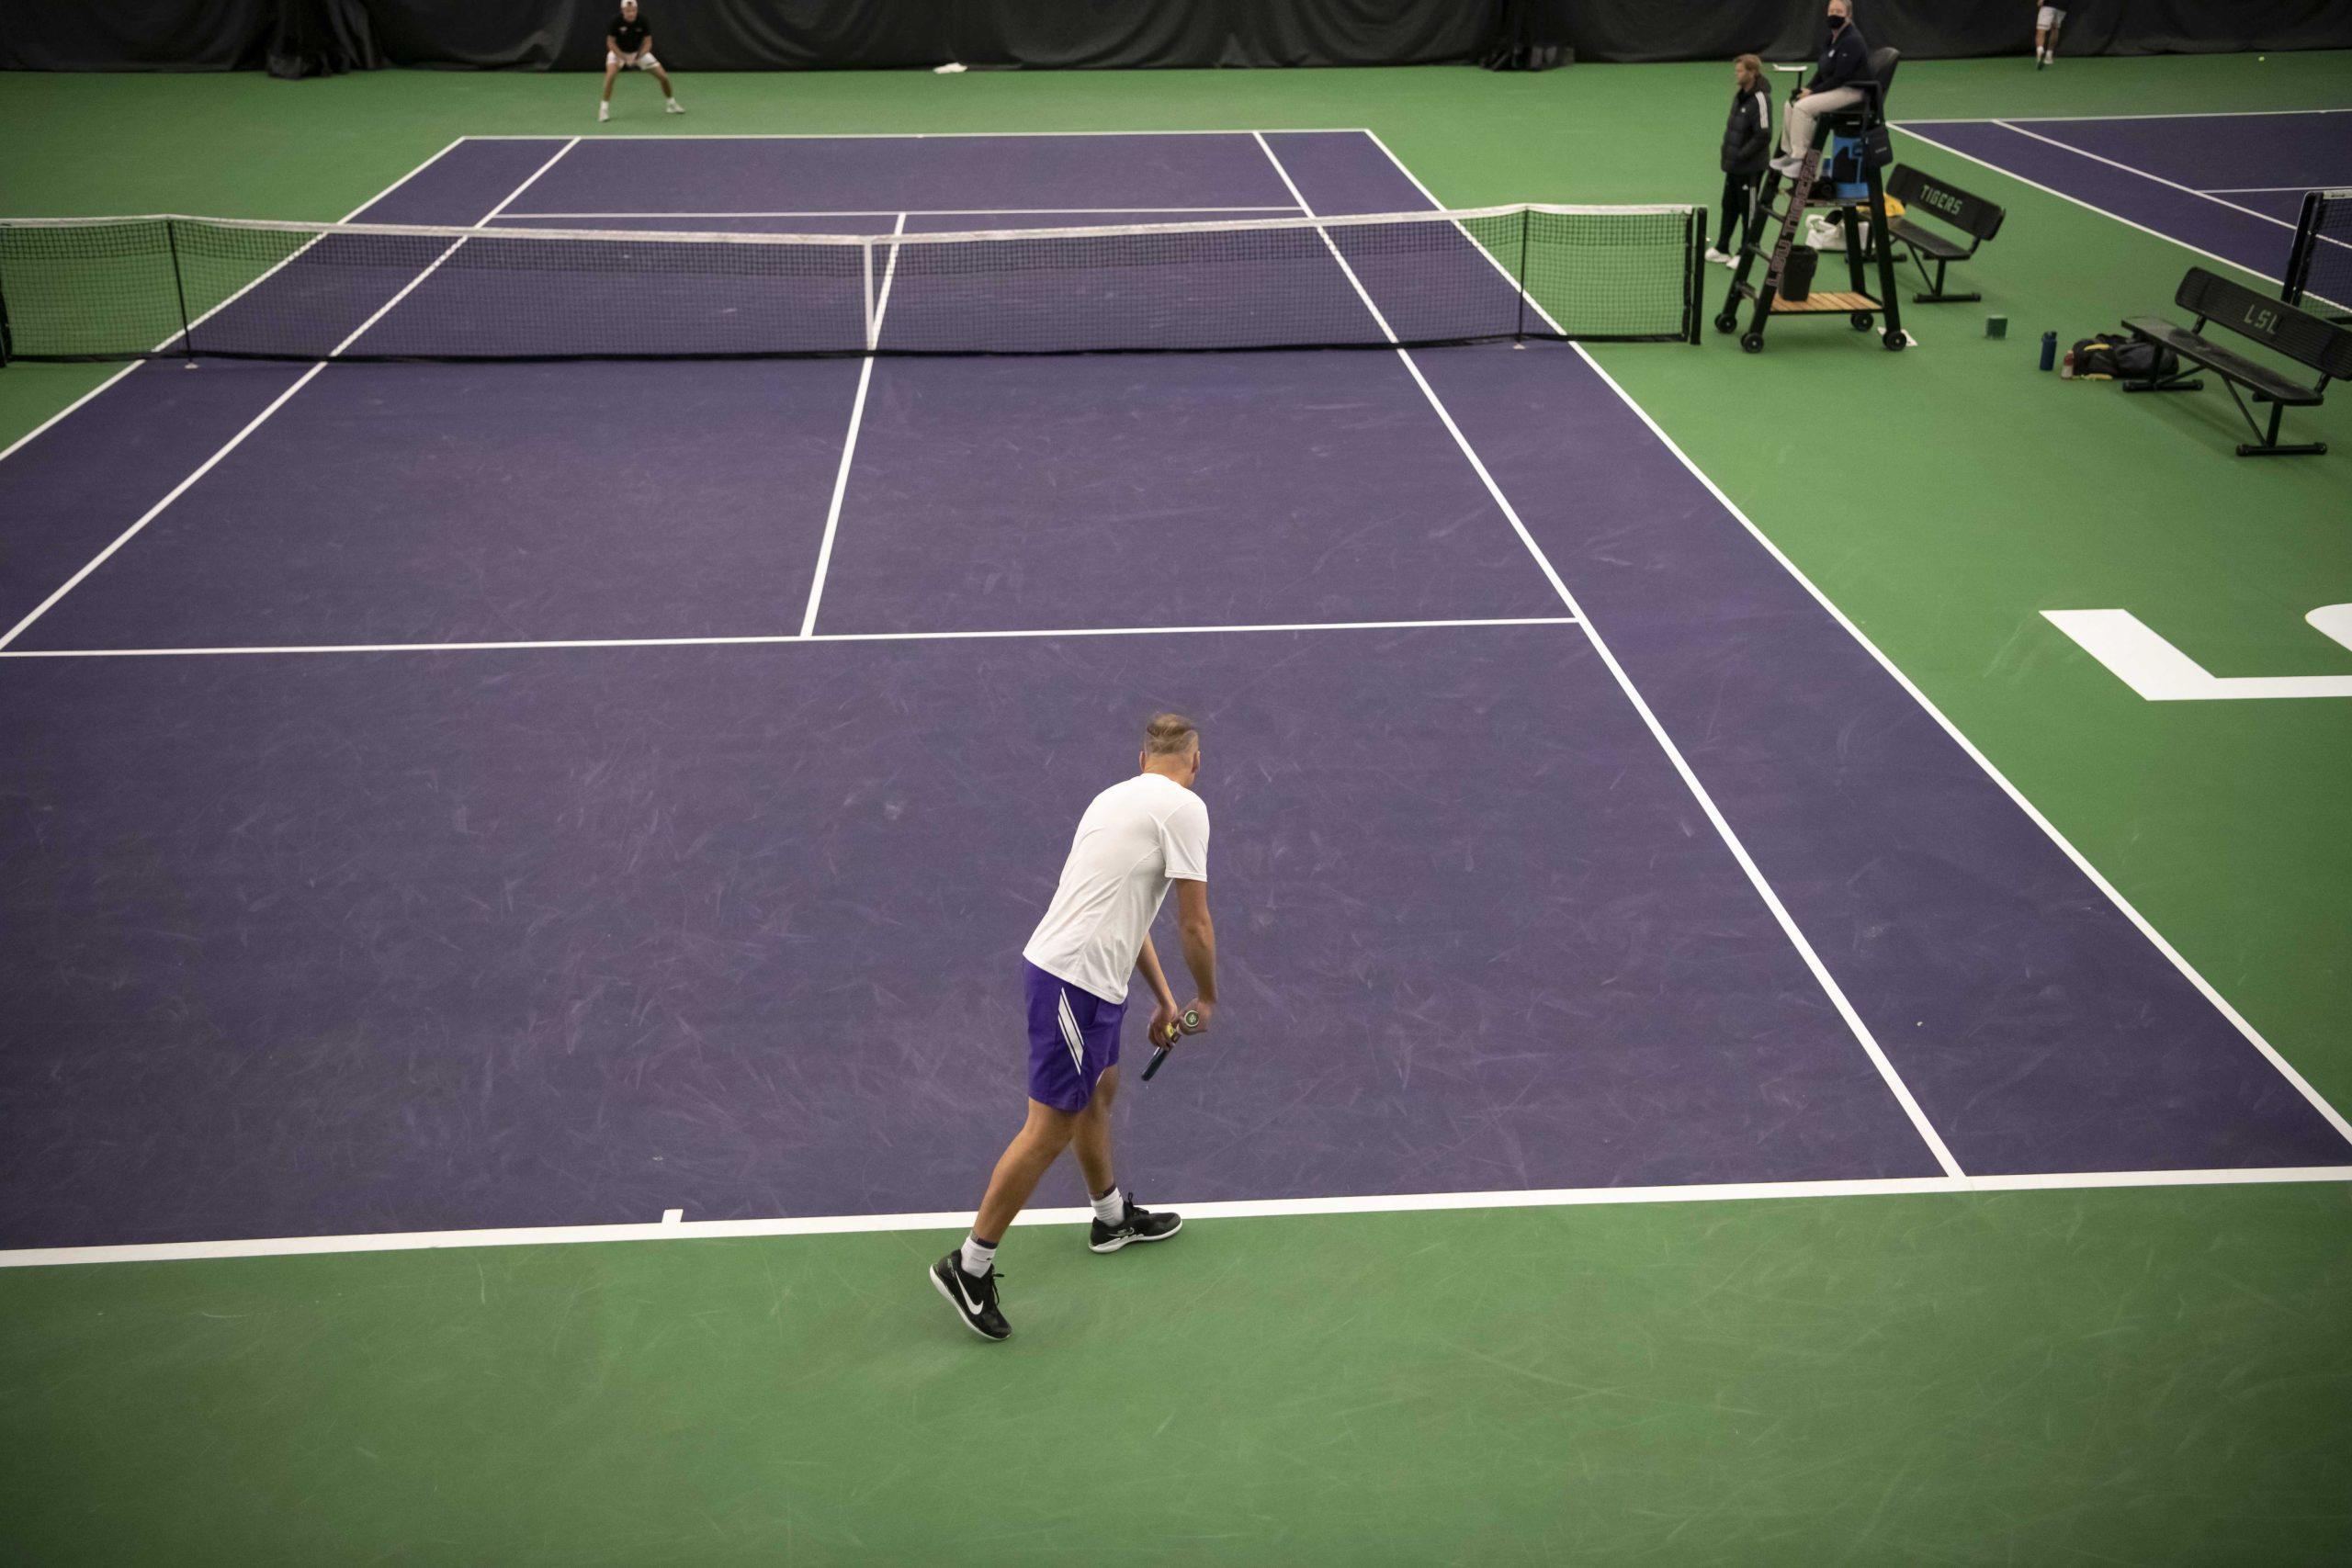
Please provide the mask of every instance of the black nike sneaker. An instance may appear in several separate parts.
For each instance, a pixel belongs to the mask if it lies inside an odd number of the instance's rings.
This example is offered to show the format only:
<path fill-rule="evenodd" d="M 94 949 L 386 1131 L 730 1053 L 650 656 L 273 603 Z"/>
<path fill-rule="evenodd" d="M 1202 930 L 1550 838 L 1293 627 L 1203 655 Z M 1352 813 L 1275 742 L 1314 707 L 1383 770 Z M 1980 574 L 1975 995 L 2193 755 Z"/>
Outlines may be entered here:
<path fill-rule="evenodd" d="M 1125 1213 L 1117 1224 L 1106 1224 L 1098 1218 L 1091 1225 L 1089 1246 L 1091 1251 L 1105 1254 L 1117 1251 L 1130 1243 L 1150 1242 L 1167 1239 L 1182 1229 L 1182 1217 L 1175 1213 L 1153 1212 L 1141 1208 L 1129 1194 L 1124 1195 Z"/>
<path fill-rule="evenodd" d="M 958 1252 L 951 1250 L 928 1270 L 936 1290 L 953 1304 L 965 1325 L 985 1338 L 1001 1341 L 1010 1337 L 1011 1330 L 998 1305 L 997 1287 L 1001 1273 L 993 1269 L 987 1275 L 975 1277 L 962 1271 Z"/>

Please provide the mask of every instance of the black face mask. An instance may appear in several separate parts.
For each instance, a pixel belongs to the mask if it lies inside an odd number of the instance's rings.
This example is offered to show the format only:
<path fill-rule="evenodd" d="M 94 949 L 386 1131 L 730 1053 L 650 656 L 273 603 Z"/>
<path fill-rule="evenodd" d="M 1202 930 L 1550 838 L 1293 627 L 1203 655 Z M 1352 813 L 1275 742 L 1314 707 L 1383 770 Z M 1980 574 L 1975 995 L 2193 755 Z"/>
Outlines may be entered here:
<path fill-rule="evenodd" d="M 1848 18 L 1833 15 L 1828 17 L 1829 30 L 1833 36 L 1847 24 Z"/>

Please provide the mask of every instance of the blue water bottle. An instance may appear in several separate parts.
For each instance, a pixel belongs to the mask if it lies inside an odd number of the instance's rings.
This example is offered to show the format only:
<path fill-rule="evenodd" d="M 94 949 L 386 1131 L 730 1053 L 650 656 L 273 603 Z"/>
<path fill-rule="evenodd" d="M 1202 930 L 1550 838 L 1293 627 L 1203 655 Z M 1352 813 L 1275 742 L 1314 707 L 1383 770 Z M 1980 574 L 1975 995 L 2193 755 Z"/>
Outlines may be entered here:
<path fill-rule="evenodd" d="M 2041 342 L 2040 370 L 2046 372 L 2052 370 L 2055 363 L 2057 349 L 2056 334 L 2054 330 L 2043 333 Z"/>

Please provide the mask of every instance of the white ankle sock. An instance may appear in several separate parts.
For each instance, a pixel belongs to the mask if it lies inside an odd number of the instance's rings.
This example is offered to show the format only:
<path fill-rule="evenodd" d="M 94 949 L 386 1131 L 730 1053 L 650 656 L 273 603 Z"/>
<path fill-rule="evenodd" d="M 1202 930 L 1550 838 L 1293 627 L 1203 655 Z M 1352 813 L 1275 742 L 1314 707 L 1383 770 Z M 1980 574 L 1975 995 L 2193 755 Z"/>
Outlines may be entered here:
<path fill-rule="evenodd" d="M 1120 1189 L 1114 1185 L 1105 1195 L 1092 1199 L 1092 1207 L 1096 1218 L 1104 1224 L 1115 1224 L 1125 1217 L 1125 1199 Z"/>
<path fill-rule="evenodd" d="M 976 1278 L 988 1276 L 992 1270 L 995 1246 L 979 1242 L 976 1236 L 968 1235 L 961 1247 L 960 1266 L 966 1274 Z"/>

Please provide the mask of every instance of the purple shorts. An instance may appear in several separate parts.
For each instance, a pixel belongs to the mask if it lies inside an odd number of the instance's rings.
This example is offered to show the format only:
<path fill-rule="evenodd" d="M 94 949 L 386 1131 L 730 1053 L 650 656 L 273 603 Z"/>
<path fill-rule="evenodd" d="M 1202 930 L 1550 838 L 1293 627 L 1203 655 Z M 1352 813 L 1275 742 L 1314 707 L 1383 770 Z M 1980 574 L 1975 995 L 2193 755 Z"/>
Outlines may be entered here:
<path fill-rule="evenodd" d="M 1066 982 L 1023 960 L 1030 1046 L 1028 1097 L 1051 1108 L 1074 1113 L 1085 1108 L 1102 1072 L 1117 1063 L 1125 1004 L 1107 1001 L 1080 987 Z"/>

